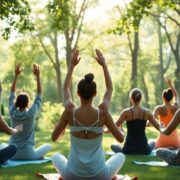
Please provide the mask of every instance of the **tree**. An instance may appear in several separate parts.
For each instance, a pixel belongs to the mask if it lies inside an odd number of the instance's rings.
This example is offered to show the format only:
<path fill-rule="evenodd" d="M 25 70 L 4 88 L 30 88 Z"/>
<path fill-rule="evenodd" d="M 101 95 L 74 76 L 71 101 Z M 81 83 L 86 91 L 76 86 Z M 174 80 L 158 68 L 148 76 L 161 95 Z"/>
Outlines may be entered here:
<path fill-rule="evenodd" d="M 59 40 L 59 37 L 64 37 L 65 41 L 65 47 L 66 61 L 67 69 L 69 66 L 69 62 L 71 53 L 73 49 L 77 48 L 80 36 L 82 29 L 84 17 L 86 11 L 89 6 L 89 0 L 83 0 L 81 4 L 78 4 L 78 2 L 73 0 L 52 0 L 54 1 L 49 1 L 47 8 L 49 13 L 48 16 L 48 26 L 46 27 L 51 27 L 43 34 L 44 33 L 39 33 L 38 37 L 39 37 L 40 42 L 45 52 L 49 58 L 55 70 L 57 79 L 57 86 L 58 102 L 62 102 L 63 99 L 62 94 L 62 84 L 61 65 L 59 57 L 60 51 L 64 51 L 58 47 L 60 46 Z M 45 39 L 45 37 L 49 39 L 52 46 L 54 50 L 54 56 L 52 56 L 43 40 L 43 36 Z M 61 47 L 64 42 L 62 40 L 61 42 Z"/>
<path fill-rule="evenodd" d="M 135 0 L 130 3 L 130 5 L 127 9 L 127 13 L 121 18 L 117 27 L 116 31 L 120 32 L 119 33 L 125 32 L 129 33 L 130 27 L 134 27 L 132 28 L 137 31 L 139 28 L 140 21 L 145 17 L 143 16 L 153 16 L 165 32 L 167 38 L 172 52 L 174 56 L 176 64 L 176 69 L 175 73 L 176 81 L 175 85 L 178 91 L 180 91 L 180 84 L 179 80 L 180 76 L 180 59 L 179 55 L 180 37 L 180 24 L 177 18 L 175 17 L 179 17 L 180 13 L 180 1 L 176 0 Z M 176 34 L 176 40 L 174 40 L 173 36 L 170 34 L 173 34 L 169 31 L 167 21 L 168 19 L 176 25 L 176 32 L 173 33 Z M 172 10 L 175 14 L 173 15 L 169 14 L 167 9 L 168 9 Z M 160 61 L 161 70 L 163 74 L 163 66 L 162 68 L 163 63 L 161 62 Z M 162 62 L 162 54 L 160 54 L 160 59 Z M 159 37 L 161 32 L 159 30 Z M 160 19 L 164 18 L 164 20 L 163 21 Z M 159 52 L 161 53 L 162 48 Z M 155 8 L 155 12 L 154 14 L 154 10 Z M 157 14 L 157 10 L 158 8 L 158 12 Z"/>
<path fill-rule="evenodd" d="M 0 31 L 2 32 L 2 36 L 6 39 L 8 39 L 9 38 L 12 31 L 16 30 L 20 33 L 22 33 L 26 30 L 32 30 L 33 28 L 33 26 L 30 20 L 30 17 L 29 17 L 31 10 L 27 1 L 25 0 L 13 0 L 9 1 L 5 0 L 1 0 L 0 7 L 0 14 L 1 26 Z"/>
<path fill-rule="evenodd" d="M 137 64 L 138 64 L 139 43 L 139 30 L 142 16 L 141 15 L 142 12 L 141 11 L 137 12 L 134 10 L 138 8 L 139 4 L 139 0 L 136 0 L 126 5 L 126 13 L 122 15 L 121 10 L 119 10 L 121 14 L 121 18 L 118 20 L 116 28 L 112 31 L 116 34 L 122 35 L 120 34 L 125 33 L 126 33 L 128 38 L 130 52 L 131 54 L 131 68 L 131 88 L 133 88 L 137 86 L 137 82 L 138 68 Z M 138 14 L 137 18 L 134 19 L 134 22 L 129 19 L 134 13 L 136 13 Z M 130 35 L 131 33 L 131 31 L 133 34 L 133 41 Z M 132 24 L 134 28 L 133 29 L 131 28 Z"/>

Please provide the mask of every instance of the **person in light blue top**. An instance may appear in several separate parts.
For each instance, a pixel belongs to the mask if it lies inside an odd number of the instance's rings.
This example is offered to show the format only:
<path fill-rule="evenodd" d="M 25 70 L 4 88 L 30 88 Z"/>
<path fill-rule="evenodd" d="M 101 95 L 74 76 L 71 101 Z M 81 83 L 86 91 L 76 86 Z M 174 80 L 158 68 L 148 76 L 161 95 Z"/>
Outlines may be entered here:
<path fill-rule="evenodd" d="M 15 94 L 16 86 L 16 81 L 18 76 L 22 71 L 20 64 L 18 64 L 15 69 L 15 73 L 14 78 L 12 83 L 11 92 L 9 99 L 9 110 L 12 123 L 12 127 L 14 127 L 20 124 L 22 124 L 23 128 L 23 131 L 17 134 L 13 135 L 11 135 L 10 139 L 9 144 L 15 145 L 17 147 L 17 151 L 15 155 L 11 158 L 14 160 L 16 159 L 21 160 L 30 160 L 41 159 L 51 148 L 50 144 L 46 144 L 41 146 L 36 149 L 34 149 L 35 142 L 34 133 L 35 125 L 35 121 L 36 115 L 39 110 L 41 106 L 41 102 L 42 98 L 41 92 L 40 71 L 39 66 L 35 64 L 33 66 L 33 72 L 36 78 L 37 82 L 37 94 L 35 99 L 34 102 L 30 108 L 29 105 L 29 97 L 27 93 L 20 93 L 16 98 Z"/>
<path fill-rule="evenodd" d="M 72 74 L 75 66 L 79 63 L 80 59 L 78 50 L 74 50 L 71 56 L 71 60 L 69 69 L 66 76 L 64 84 L 64 93 L 65 109 L 59 121 L 52 134 L 52 140 L 55 141 L 64 134 L 65 130 L 68 124 L 70 127 L 70 140 L 71 144 L 68 159 L 61 154 L 56 153 L 52 157 L 52 161 L 55 167 L 64 180 L 70 180 L 74 179 L 79 180 L 95 180 L 111 180 L 118 172 L 124 163 L 125 157 L 122 153 L 118 153 L 114 155 L 106 161 L 104 153 L 102 147 L 103 131 L 103 127 L 106 126 L 116 139 L 120 142 L 124 141 L 124 136 L 114 123 L 110 114 L 108 111 L 112 93 L 112 84 L 108 69 L 106 65 L 105 59 L 100 51 L 101 50 L 96 49 L 96 58 L 97 62 L 101 65 L 104 73 L 106 86 L 106 91 L 103 98 L 103 102 L 96 109 L 93 105 L 93 98 L 96 94 L 96 84 L 93 80 L 95 76 L 91 73 L 87 74 L 78 84 L 77 93 L 80 98 L 81 105 L 77 107 L 73 104 L 70 92 L 70 83 Z"/>

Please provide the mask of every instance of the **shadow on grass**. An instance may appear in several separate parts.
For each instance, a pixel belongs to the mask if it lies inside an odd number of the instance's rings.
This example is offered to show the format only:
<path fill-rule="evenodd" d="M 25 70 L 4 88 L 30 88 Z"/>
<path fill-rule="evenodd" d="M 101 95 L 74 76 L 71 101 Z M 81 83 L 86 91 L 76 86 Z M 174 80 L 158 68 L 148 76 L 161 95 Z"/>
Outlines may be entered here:
<path fill-rule="evenodd" d="M 132 155 L 134 156 L 126 156 L 126 160 L 124 165 L 120 171 L 119 173 L 122 174 L 127 174 L 130 176 L 138 176 L 140 180 L 171 180 L 169 179 L 178 180 L 179 178 L 179 170 L 178 168 L 166 167 L 154 167 L 142 165 L 136 165 L 132 164 L 133 159 L 134 160 L 142 161 L 161 160 L 157 157 L 146 156 L 140 155 L 136 155 L 138 156 Z M 46 163 L 30 165 L 26 165 L 8 168 L 0 168 L 0 180 L 33 180 L 40 179 L 35 176 L 35 174 L 39 172 L 44 173 L 55 173 L 56 171 L 53 166 L 51 162 Z M 57 152 L 63 154 L 67 157 L 68 156 L 70 143 L 69 131 L 66 131 L 64 137 L 56 142 L 52 142 L 51 139 L 51 132 L 47 131 L 49 132 L 36 132 L 36 147 L 46 143 L 51 143 L 52 147 L 52 150 L 45 156 L 53 156 L 51 155 Z M 105 151 L 111 151 L 110 149 L 110 145 L 113 144 L 118 144 L 116 140 L 113 138 L 111 134 L 105 134 L 104 136 L 103 143 L 103 147 Z M 148 138 L 156 138 L 158 134 L 158 132 L 153 128 L 148 128 L 147 130 L 147 134 Z M 0 142 L 7 142 L 9 137 L 3 133 L 0 133 L 0 136 L 2 141 Z"/>

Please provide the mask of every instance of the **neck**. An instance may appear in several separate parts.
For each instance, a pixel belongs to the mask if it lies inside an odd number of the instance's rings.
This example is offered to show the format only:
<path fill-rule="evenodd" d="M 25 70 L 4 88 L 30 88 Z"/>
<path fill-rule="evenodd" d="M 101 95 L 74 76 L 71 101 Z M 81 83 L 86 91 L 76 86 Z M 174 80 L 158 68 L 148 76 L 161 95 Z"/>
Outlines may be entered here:
<path fill-rule="evenodd" d="M 89 100 L 85 100 L 81 99 L 81 107 L 92 107 L 92 104 L 93 98 Z"/>
<path fill-rule="evenodd" d="M 164 101 L 164 104 L 169 106 L 170 104 L 171 106 L 171 103 L 167 101 Z"/>
<path fill-rule="evenodd" d="M 140 103 L 135 103 L 131 105 L 133 106 L 131 107 L 140 107 Z"/>

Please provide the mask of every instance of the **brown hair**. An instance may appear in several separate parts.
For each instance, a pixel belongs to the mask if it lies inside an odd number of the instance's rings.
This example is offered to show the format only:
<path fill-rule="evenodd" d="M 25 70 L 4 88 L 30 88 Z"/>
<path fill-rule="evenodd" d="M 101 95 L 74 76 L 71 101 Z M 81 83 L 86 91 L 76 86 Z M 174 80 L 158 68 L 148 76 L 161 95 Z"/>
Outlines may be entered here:
<path fill-rule="evenodd" d="M 91 99 L 96 92 L 96 83 L 92 80 L 94 79 L 94 75 L 91 73 L 87 74 L 86 74 L 84 78 L 85 79 L 80 80 L 80 82 L 78 84 L 78 92 L 81 97 L 85 100 L 87 100 Z"/>
<path fill-rule="evenodd" d="M 28 94 L 23 92 L 24 93 L 20 93 L 17 97 L 15 103 L 15 107 L 20 109 L 24 109 L 28 107 L 29 101 L 29 95 Z"/>
<path fill-rule="evenodd" d="M 169 102 L 170 101 L 173 99 L 173 93 L 171 88 L 170 88 L 163 90 L 163 93 L 162 94 L 164 99 Z"/>

